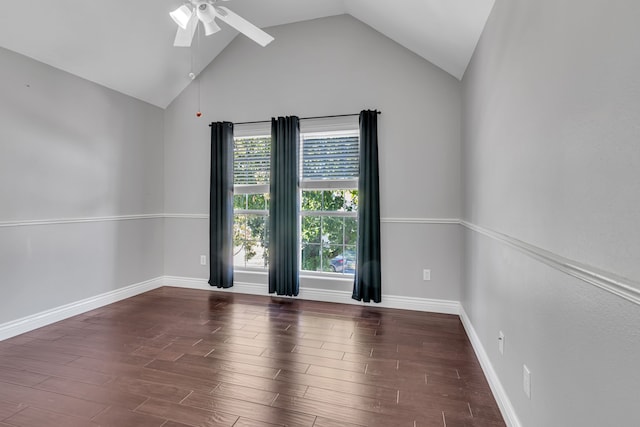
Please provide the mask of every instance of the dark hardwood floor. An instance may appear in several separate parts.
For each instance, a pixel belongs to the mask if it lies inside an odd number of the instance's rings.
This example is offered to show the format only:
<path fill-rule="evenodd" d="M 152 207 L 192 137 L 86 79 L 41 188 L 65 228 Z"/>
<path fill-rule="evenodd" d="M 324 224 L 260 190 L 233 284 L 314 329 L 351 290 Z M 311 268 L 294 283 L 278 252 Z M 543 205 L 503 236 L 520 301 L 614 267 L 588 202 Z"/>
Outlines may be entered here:
<path fill-rule="evenodd" d="M 505 426 L 458 316 L 397 310 L 164 287 L 46 327 L 0 342 L 0 426 L 166 426 L 312 426 L 319 427 L 380 426 Z"/>

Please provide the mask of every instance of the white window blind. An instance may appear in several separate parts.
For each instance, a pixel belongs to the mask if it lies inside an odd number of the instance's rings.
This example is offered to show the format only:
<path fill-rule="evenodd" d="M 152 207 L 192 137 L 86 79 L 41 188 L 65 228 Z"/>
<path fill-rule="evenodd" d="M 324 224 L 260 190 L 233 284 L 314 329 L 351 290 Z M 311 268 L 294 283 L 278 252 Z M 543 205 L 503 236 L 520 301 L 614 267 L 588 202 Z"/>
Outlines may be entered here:
<path fill-rule="evenodd" d="M 268 186 L 270 177 L 270 148 L 271 138 L 267 136 L 235 138 L 234 143 L 234 184 L 236 193 L 243 193 L 243 190 L 253 190 L 250 192 L 264 192 L 264 190 L 258 190 L 255 186 Z"/>
<path fill-rule="evenodd" d="M 302 149 L 301 180 L 309 184 L 314 181 L 332 181 L 357 180 L 359 172 L 359 137 L 357 132 L 342 132 L 338 133 L 318 133 L 302 135 Z"/>

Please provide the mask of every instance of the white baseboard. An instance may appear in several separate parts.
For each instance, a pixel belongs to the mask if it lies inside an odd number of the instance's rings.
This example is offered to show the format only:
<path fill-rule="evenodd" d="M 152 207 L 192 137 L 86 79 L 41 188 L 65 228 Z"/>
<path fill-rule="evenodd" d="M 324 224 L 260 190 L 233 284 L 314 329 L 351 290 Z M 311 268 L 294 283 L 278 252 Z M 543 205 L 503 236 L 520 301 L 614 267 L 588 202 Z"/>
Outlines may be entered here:
<path fill-rule="evenodd" d="M 455 301 L 388 295 L 383 294 L 381 303 L 362 303 L 351 298 L 351 292 L 343 291 L 301 287 L 297 298 L 307 300 L 358 305 L 369 305 L 373 307 L 380 307 L 450 314 L 459 314 L 459 302 Z M 166 286 L 229 292 L 257 295 L 269 296 L 267 285 L 234 281 L 234 287 L 227 289 L 220 289 L 209 285 L 206 279 L 165 276 L 163 281 Z"/>
<path fill-rule="evenodd" d="M 486 352 L 472 324 L 470 319 L 461 305 L 459 315 L 466 332 L 474 349 L 475 353 L 488 380 L 490 387 L 499 407 L 503 417 L 508 427 L 522 427 L 514 408 L 494 369 Z"/>
<path fill-rule="evenodd" d="M 209 286 L 207 279 L 194 278 L 171 276 L 164 276 L 164 286 L 213 291 L 221 291 L 238 293 L 256 295 L 267 295 L 264 285 L 245 283 L 235 281 L 232 288 L 225 289 Z"/>
<path fill-rule="evenodd" d="M 134 284 L 95 296 L 51 309 L 2 324 L 0 324 L 0 341 L 37 329 L 79 314 L 131 297 L 157 288 L 163 286 L 163 280 L 161 276 L 157 278 Z"/>

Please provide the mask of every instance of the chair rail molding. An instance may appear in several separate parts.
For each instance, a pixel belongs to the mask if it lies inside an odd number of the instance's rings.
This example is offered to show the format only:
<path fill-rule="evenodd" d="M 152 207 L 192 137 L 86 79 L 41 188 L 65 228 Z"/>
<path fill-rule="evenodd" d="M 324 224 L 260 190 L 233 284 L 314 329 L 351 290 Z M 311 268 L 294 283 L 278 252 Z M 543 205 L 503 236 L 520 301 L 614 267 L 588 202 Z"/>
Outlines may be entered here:
<path fill-rule="evenodd" d="M 468 229 L 507 245 L 553 268 L 580 280 L 623 298 L 640 306 L 640 283 L 617 275 L 613 273 L 597 269 L 546 250 L 522 241 L 508 235 L 472 223 L 462 220 L 461 224 Z"/>
<path fill-rule="evenodd" d="M 163 219 L 166 214 L 134 214 L 132 215 L 98 216 L 96 217 L 82 217 L 68 218 L 46 219 L 19 220 L 7 221 L 0 221 L 0 228 L 15 227 L 37 226 L 46 225 L 68 224 L 102 222 L 138 220 L 147 219 Z"/>

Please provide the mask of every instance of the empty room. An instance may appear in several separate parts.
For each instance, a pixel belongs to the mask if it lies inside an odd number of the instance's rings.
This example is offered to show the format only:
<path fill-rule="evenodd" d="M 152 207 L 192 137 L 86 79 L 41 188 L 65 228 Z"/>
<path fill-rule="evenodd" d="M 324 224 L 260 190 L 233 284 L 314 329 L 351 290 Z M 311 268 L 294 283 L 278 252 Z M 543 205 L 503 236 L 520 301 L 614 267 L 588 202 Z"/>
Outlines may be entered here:
<path fill-rule="evenodd" d="M 640 35 L 640 3 L 633 0 L 151 0 L 127 1 L 35 0 L 31 2 L 2 2 L 0 15 L 0 427 L 84 426 L 531 427 L 640 426 Z"/>

